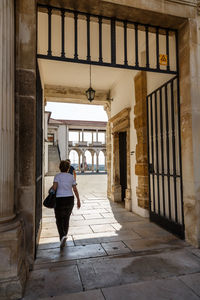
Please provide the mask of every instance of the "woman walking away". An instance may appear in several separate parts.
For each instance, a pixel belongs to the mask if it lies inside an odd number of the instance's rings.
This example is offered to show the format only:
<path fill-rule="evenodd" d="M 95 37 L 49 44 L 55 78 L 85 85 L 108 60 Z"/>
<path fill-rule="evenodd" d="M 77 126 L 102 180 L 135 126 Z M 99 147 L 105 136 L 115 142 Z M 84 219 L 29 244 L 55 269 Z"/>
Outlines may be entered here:
<path fill-rule="evenodd" d="M 54 210 L 55 212 L 56 222 L 58 231 L 60 238 L 60 249 L 63 249 L 65 246 L 68 231 L 69 227 L 69 223 L 70 215 L 71 215 L 74 204 L 74 198 L 73 191 L 77 199 L 77 207 L 80 208 L 81 206 L 79 195 L 73 175 L 69 173 L 70 163 L 66 161 L 61 161 L 59 166 L 61 173 L 56 174 L 54 178 L 53 187 L 54 191 L 56 191 L 56 206 Z"/>

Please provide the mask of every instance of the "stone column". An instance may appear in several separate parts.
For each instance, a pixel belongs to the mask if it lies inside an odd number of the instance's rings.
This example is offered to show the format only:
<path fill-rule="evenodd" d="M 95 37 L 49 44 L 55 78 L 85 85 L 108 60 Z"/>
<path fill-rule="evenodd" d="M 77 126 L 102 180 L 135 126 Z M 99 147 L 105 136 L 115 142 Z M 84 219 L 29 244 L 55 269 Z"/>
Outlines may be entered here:
<path fill-rule="evenodd" d="M 15 217 L 14 210 L 14 1 L 1 0 L 0 5 L 0 54 L 0 121 L 0 161 L 1 165 L 0 170 L 0 223 L 7 222 Z"/>
<path fill-rule="evenodd" d="M 93 143 L 93 130 L 92 132 L 92 145 Z"/>
<path fill-rule="evenodd" d="M 84 141 L 84 129 L 82 129 L 82 141 Z"/>
<path fill-rule="evenodd" d="M 105 167 L 104 168 L 106 173 L 107 171 L 107 156 L 106 152 L 104 152 L 105 162 Z"/>
<path fill-rule="evenodd" d="M 96 142 L 98 142 L 98 128 L 96 131 Z"/>
<path fill-rule="evenodd" d="M 80 158 L 81 154 L 79 152 L 78 154 L 78 163 L 79 171 L 81 171 L 80 160 Z"/>
<path fill-rule="evenodd" d="M 78 142 L 80 142 L 80 131 L 78 131 Z"/>
<path fill-rule="evenodd" d="M 146 101 L 147 91 L 146 72 L 141 72 L 134 78 L 135 84 L 135 99 L 136 103 L 134 109 L 135 117 L 134 122 L 134 126 L 136 130 L 137 137 L 136 154 L 136 158 L 135 173 L 138 177 L 138 185 L 136 189 L 136 193 L 138 202 L 138 206 L 145 209 L 149 208 L 148 182 L 148 168 L 147 145 L 147 120 Z"/>
<path fill-rule="evenodd" d="M 25 261 L 24 244 L 24 239 L 23 222 L 21 222 L 15 217 L 14 204 L 14 184 L 16 179 L 14 175 L 15 160 L 14 162 L 15 150 L 14 136 L 15 134 L 15 109 L 14 105 L 15 99 L 14 91 L 15 79 L 15 64 L 14 60 L 15 46 L 14 14 L 15 0 L 1 0 L 0 3 L 0 167 L 0 251 L 0 299 L 21 299 L 27 274 L 27 270 Z"/>
<path fill-rule="evenodd" d="M 183 193 L 184 211 L 185 233 L 186 240 L 193 245 L 200 248 L 200 134 L 199 136 L 200 128 L 200 48 L 200 20 L 189 19 L 181 28 L 179 32 L 179 50 L 180 72 L 180 98 L 181 106 L 180 110 L 181 114 L 181 122 L 182 162 Z"/>
<path fill-rule="evenodd" d="M 67 124 L 66 126 L 66 157 L 68 160 L 69 156 L 69 129 Z"/>
<path fill-rule="evenodd" d="M 119 161 L 119 133 L 117 132 L 113 134 L 113 181 L 111 199 L 115 202 L 121 202 L 121 191 L 120 178 Z"/>
<path fill-rule="evenodd" d="M 94 152 L 92 152 L 92 172 L 94 172 Z"/>
<path fill-rule="evenodd" d="M 99 153 L 96 153 L 97 157 L 96 155 L 97 160 L 96 163 L 97 163 L 96 167 L 96 171 L 98 174 L 99 170 Z"/>

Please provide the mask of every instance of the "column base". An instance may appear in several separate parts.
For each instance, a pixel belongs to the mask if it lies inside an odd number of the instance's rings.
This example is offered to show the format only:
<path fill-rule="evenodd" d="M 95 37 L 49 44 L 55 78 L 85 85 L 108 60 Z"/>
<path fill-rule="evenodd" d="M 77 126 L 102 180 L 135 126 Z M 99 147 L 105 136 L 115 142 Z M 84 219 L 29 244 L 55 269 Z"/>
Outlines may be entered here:
<path fill-rule="evenodd" d="M 111 196 L 111 200 L 114 202 L 122 202 L 121 195 L 121 185 L 113 185 L 112 188 Z"/>
<path fill-rule="evenodd" d="M 126 189 L 126 196 L 124 200 L 125 200 L 125 209 L 129 211 L 132 211 L 132 207 L 131 194 L 131 189 Z"/>
<path fill-rule="evenodd" d="M 14 219 L 12 222 L 1 224 L 0 227 L 0 255 L 1 259 L 0 270 L 0 299 L 4 300 L 8 300 L 21 299 L 23 295 L 24 288 L 28 273 L 28 265 L 25 258 L 24 239 L 24 231 L 22 225 L 19 220 Z"/>

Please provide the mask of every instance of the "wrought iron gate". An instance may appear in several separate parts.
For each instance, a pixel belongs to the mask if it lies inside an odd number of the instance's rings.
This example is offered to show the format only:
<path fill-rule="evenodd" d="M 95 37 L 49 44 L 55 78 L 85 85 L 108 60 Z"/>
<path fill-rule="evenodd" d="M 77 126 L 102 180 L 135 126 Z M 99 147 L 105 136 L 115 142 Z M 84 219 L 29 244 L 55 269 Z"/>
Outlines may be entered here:
<path fill-rule="evenodd" d="M 37 248 L 37 245 L 40 232 L 40 228 L 42 215 L 42 174 L 43 144 L 43 132 L 42 119 L 43 111 L 42 107 L 43 107 L 42 103 L 43 99 L 42 93 L 42 89 L 39 71 L 37 65 L 37 69 L 36 94 L 36 146 L 36 197 L 35 218 L 35 238 L 36 242 L 35 244 Z"/>
<path fill-rule="evenodd" d="M 139 70 L 164 73 L 177 74 L 178 66 L 176 60 L 172 59 L 176 56 L 178 47 L 178 39 L 177 30 L 158 26 L 143 24 L 121 19 L 98 15 L 51 6 L 42 4 L 38 4 L 38 41 L 37 58 L 42 59 L 97 65 L 118 68 Z M 165 64 L 160 63 L 163 56 L 165 59 Z"/>
<path fill-rule="evenodd" d="M 149 179 L 149 192 L 150 214 L 150 220 L 157 223 L 166 229 L 184 239 L 184 227 L 183 204 L 182 181 L 181 156 L 180 125 L 180 115 L 179 88 L 178 77 L 175 77 L 159 88 L 147 96 L 147 122 L 148 144 Z"/>

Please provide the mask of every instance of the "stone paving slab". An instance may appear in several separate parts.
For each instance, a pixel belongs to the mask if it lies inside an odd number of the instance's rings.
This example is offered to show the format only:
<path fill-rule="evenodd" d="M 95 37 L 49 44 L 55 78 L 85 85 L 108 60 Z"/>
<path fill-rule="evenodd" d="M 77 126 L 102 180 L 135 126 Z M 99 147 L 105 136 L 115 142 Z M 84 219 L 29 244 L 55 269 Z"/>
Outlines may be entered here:
<path fill-rule="evenodd" d="M 112 226 L 109 224 L 102 224 L 98 225 L 92 225 L 90 226 L 92 230 L 92 231 L 96 233 L 97 232 L 107 232 L 111 231 L 111 233 L 114 229 L 113 226 Z"/>
<path fill-rule="evenodd" d="M 75 293 L 67 295 L 66 294 L 61 296 L 47 298 L 43 298 L 40 300 L 53 300 L 51 299 L 60 300 L 105 300 L 105 299 L 101 291 L 102 290 L 94 290 L 92 291 L 88 291 L 77 293 Z"/>
<path fill-rule="evenodd" d="M 200 299 L 200 273 L 196 273 L 196 274 L 187 275 L 179 277 L 181 281 L 182 281 L 186 284 L 185 285 L 192 289 L 195 293 L 195 294 L 199 296 Z"/>
<path fill-rule="evenodd" d="M 73 235 L 73 240 L 74 238 L 75 245 L 82 245 L 98 243 L 111 242 L 128 240 L 137 239 L 141 239 L 141 237 L 137 234 L 132 231 L 126 231 L 120 232 L 115 231 L 111 232 L 100 232 L 84 235 Z"/>
<path fill-rule="evenodd" d="M 97 257 L 101 256 L 105 256 L 107 255 L 105 251 L 100 244 L 91 244 L 93 245 L 79 246 L 69 247 L 65 247 L 61 252 L 60 249 L 55 248 L 46 250 L 39 250 L 37 256 L 36 262 L 37 264 L 47 262 L 63 261 L 70 260 L 85 258 Z"/>
<path fill-rule="evenodd" d="M 113 224 L 118 222 L 113 218 L 109 219 L 98 218 L 100 219 L 91 219 L 87 220 L 77 221 L 71 220 L 70 223 L 71 226 L 77 226 L 92 225 L 108 224 Z"/>
<path fill-rule="evenodd" d="M 136 252 L 149 251 L 159 249 L 166 249 L 181 248 L 186 247 L 186 245 L 183 241 L 178 239 L 174 236 L 170 237 L 172 236 L 166 237 L 167 236 L 164 237 L 147 239 L 129 240 L 124 240 L 124 242 L 132 251 Z"/>
<path fill-rule="evenodd" d="M 90 226 L 87 226 L 73 227 L 72 226 L 70 227 L 69 228 L 68 234 L 70 235 L 79 234 L 83 234 L 92 233 L 92 228 L 91 230 Z"/>
<path fill-rule="evenodd" d="M 172 279 L 168 279 L 152 281 L 137 283 L 114 287 L 101 289 L 106 300 L 164 300 L 197 300 L 200 298 L 179 280 L 176 278 Z"/>
<path fill-rule="evenodd" d="M 129 253 L 132 251 L 122 242 L 121 241 L 117 242 L 103 243 L 101 244 L 104 249 L 108 255 L 117 255 L 122 254 Z"/>
<path fill-rule="evenodd" d="M 52 267 L 44 270 L 40 270 L 32 271 L 27 285 L 24 300 L 34 300 L 43 298 L 48 297 L 56 296 L 60 294 L 78 292 L 82 291 L 82 286 L 78 271 L 77 266 L 73 265 L 74 266 L 65 266 L 65 268 L 58 268 Z"/>
<path fill-rule="evenodd" d="M 129 283 L 167 278 L 187 274 L 200 272 L 200 261 L 198 258 L 184 250 L 172 250 L 168 252 L 150 255 L 131 257 L 109 257 L 90 259 L 78 262 L 79 269 L 84 287 L 86 289 L 93 289 L 119 285 Z"/>
<path fill-rule="evenodd" d="M 96 219 L 101 218 L 101 215 L 100 214 L 93 211 L 93 213 L 89 214 L 83 214 L 84 219 L 87 220 L 92 219 Z"/>

